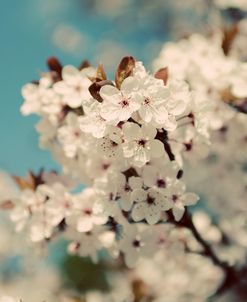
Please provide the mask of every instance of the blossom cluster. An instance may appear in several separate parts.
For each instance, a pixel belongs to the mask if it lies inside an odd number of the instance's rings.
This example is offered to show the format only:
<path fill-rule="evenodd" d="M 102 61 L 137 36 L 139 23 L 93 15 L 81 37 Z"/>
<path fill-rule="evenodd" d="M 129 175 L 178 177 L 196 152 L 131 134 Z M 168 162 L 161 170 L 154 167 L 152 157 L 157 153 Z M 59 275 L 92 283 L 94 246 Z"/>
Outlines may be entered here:
<path fill-rule="evenodd" d="M 100 263 L 93 266 L 94 270 L 89 273 L 94 274 L 103 269 L 110 287 L 107 291 L 102 291 L 96 287 L 80 293 L 72 288 L 64 288 L 60 273 L 44 264 L 39 257 L 35 257 L 34 249 L 17 250 L 20 246 L 25 245 L 25 234 L 17 234 L 22 235 L 17 245 L 11 246 L 10 242 L 17 238 L 13 235 L 12 226 L 5 222 L 1 226 L 1 258 L 6 264 L 11 252 L 22 255 L 21 271 L 8 274 L 7 279 L 0 274 L 0 288 L 0 302 L 29 302 L 33 301 L 64 302 L 86 301 L 91 302 L 117 302 L 121 301 L 132 302 L 142 299 L 149 299 L 154 302 L 160 302 L 166 297 L 167 301 L 186 302 L 187 297 L 191 295 L 191 301 L 197 301 L 206 297 L 209 293 L 213 292 L 222 278 L 222 272 L 212 264 L 209 260 L 198 254 L 192 253 L 184 253 L 185 243 L 187 249 L 200 252 L 200 248 L 188 230 L 177 229 L 169 224 L 162 224 L 154 226 L 143 225 L 141 235 L 137 239 L 141 240 L 140 253 L 149 254 L 148 250 L 143 248 L 143 244 L 149 242 L 149 250 L 152 244 L 158 251 L 154 257 L 141 259 L 134 269 L 129 270 L 124 267 L 121 258 L 112 263 L 109 259 L 100 259 Z M 207 231 L 207 240 L 220 240 L 220 235 L 217 236 L 217 229 L 207 222 L 207 218 L 197 211 L 193 216 L 194 223 L 202 232 Z M 13 194 L 17 189 L 13 182 L 8 181 L 9 185 L 1 179 L 0 184 L 5 190 L 5 194 L 0 195 L 1 203 L 7 196 L 13 198 Z M 89 243 L 82 233 L 79 237 L 82 245 L 81 253 L 87 249 L 84 245 Z M 54 179 L 58 180 L 56 175 L 43 175 L 51 187 Z M 122 244 L 126 250 L 130 247 L 130 253 L 137 254 L 126 239 Z M 190 285 L 190 275 L 192 271 L 196 278 L 192 288 Z M 28 183 L 26 179 L 25 185 L 31 187 L 30 178 Z M 152 232 L 151 228 L 155 228 L 154 237 L 151 236 Z M 133 230 L 129 228 L 131 238 L 134 234 Z M 172 290 L 176 282 L 177 291 Z M 37 292 L 37 288 L 42 284 L 42 288 Z M 65 183 L 64 179 L 59 181 Z M 0 221 L 4 219 L 3 214 Z M 30 288 L 31 281 L 33 286 Z"/>
<path fill-rule="evenodd" d="M 50 150 L 61 165 L 66 176 L 72 178 L 75 184 L 84 183 L 87 188 L 76 194 L 61 183 L 60 179 L 45 179 L 42 174 L 32 187 L 26 188 L 16 202 L 10 217 L 15 221 L 17 230 L 27 229 L 31 240 L 35 242 L 50 239 L 62 230 L 70 241 L 69 251 L 91 256 L 96 261 L 98 249 L 106 248 L 114 257 L 124 252 L 126 264 L 134 266 L 140 255 L 149 256 L 156 251 L 156 246 L 150 243 L 156 228 L 148 228 L 144 232 L 143 225 L 153 225 L 167 221 L 173 223 L 182 219 L 186 207 L 197 203 L 198 195 L 186 191 L 186 185 L 181 179 L 183 175 L 183 158 L 205 157 L 209 144 L 209 122 L 205 117 L 210 111 L 199 96 L 191 91 L 187 83 L 183 80 L 171 77 L 166 68 L 161 68 L 153 75 L 146 71 L 142 63 L 136 61 L 131 57 L 124 57 L 120 63 L 116 72 L 115 81 L 108 80 L 101 64 L 96 69 L 85 63 L 79 69 L 69 65 L 64 67 L 54 58 L 49 59 L 50 72 L 43 74 L 40 81 L 25 85 L 22 91 L 25 101 L 21 109 L 23 114 L 35 113 L 42 116 L 37 128 L 41 136 L 40 141 L 41 146 Z"/>
<path fill-rule="evenodd" d="M 209 155 L 203 160 L 199 161 L 196 165 L 186 166 L 186 182 L 189 188 L 204 198 L 203 206 L 209 211 L 214 213 L 221 227 L 228 235 L 232 243 L 231 248 L 221 251 L 221 256 L 231 262 L 244 262 L 246 258 L 246 186 L 247 138 L 246 101 L 247 97 L 246 58 L 246 19 L 224 32 L 218 32 L 208 38 L 197 34 L 176 43 L 165 44 L 159 56 L 153 63 L 156 69 L 163 64 L 167 64 L 170 74 L 175 76 L 180 75 L 181 79 L 186 80 L 188 84 L 204 98 L 211 109 L 210 118 L 210 138 L 211 142 Z"/>
<path fill-rule="evenodd" d="M 234 115 L 235 111 L 231 109 L 228 105 L 237 106 L 245 102 L 247 96 L 246 75 L 247 66 L 246 62 L 242 62 L 239 58 L 233 55 L 238 44 L 239 50 L 245 47 L 243 44 L 237 43 L 237 36 L 233 45 L 226 45 L 224 39 L 223 32 L 219 32 L 208 38 L 195 33 L 187 39 L 183 39 L 177 43 L 167 43 L 163 48 L 159 56 L 154 62 L 154 67 L 159 68 L 162 64 L 168 66 L 171 76 L 177 77 L 188 82 L 191 88 L 197 91 L 207 102 L 208 106 L 211 106 L 210 125 L 212 129 L 218 129 L 222 127 L 225 122 L 231 119 Z"/>

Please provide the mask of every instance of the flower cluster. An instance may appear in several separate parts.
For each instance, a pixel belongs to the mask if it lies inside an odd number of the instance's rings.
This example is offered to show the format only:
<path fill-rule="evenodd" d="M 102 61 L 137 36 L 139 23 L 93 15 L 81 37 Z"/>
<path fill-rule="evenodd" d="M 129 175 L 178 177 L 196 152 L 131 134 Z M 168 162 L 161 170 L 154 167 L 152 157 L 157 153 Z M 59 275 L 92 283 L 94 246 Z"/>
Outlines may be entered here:
<path fill-rule="evenodd" d="M 247 67 L 246 63 L 241 61 L 238 57 L 231 56 L 230 50 L 234 51 L 234 40 L 237 39 L 237 28 L 233 28 L 226 32 L 227 37 L 231 35 L 231 41 L 227 40 L 223 32 L 219 32 L 208 38 L 195 33 L 187 39 L 182 40 L 177 43 L 169 43 L 165 44 L 159 56 L 154 62 L 154 67 L 159 68 L 165 64 L 169 69 L 169 73 L 171 77 L 179 78 L 188 82 L 191 88 L 198 92 L 199 94 L 211 108 L 210 121 L 210 125 L 212 129 L 218 129 L 222 127 L 225 122 L 231 119 L 234 115 L 235 111 L 228 107 L 230 105 L 237 108 L 241 111 L 246 111 L 246 106 L 247 88 L 246 83 L 247 79 L 246 74 Z"/>
<path fill-rule="evenodd" d="M 198 195 L 186 191 L 185 183 L 181 179 L 183 175 L 183 159 L 194 157 L 201 158 L 206 156 L 209 143 L 209 122 L 205 117 L 210 111 L 201 99 L 192 91 L 184 80 L 173 78 L 166 68 L 161 68 L 153 75 L 146 71 L 142 63 L 136 61 L 131 57 L 124 57 L 120 63 L 116 72 L 115 81 L 108 80 L 102 65 L 95 69 L 84 62 L 79 69 L 71 66 L 63 67 L 54 57 L 48 60 L 50 72 L 43 74 L 40 81 L 25 85 L 23 89 L 24 103 L 21 110 L 24 114 L 35 113 L 42 117 L 36 128 L 41 135 L 40 142 L 41 146 L 50 150 L 63 168 L 63 172 L 77 184 L 83 183 L 88 187 L 78 193 L 74 193 L 58 178 L 45 177 L 42 173 L 38 176 L 39 181 L 32 181 L 32 186 L 24 189 L 20 197 L 15 201 L 11 216 L 18 231 L 27 228 L 30 240 L 37 242 L 52 238 L 62 230 L 70 242 L 68 249 L 72 253 L 78 253 L 83 256 L 90 256 L 96 261 L 99 249 L 107 249 L 114 258 L 123 253 L 128 266 L 134 266 L 140 257 L 149 257 L 156 252 L 158 247 L 152 242 L 156 232 L 156 227 L 147 226 L 167 222 L 174 224 L 183 218 L 186 207 L 197 203 Z"/>
<path fill-rule="evenodd" d="M 230 248 L 226 248 L 220 251 L 222 257 L 232 263 L 238 262 L 243 263 L 246 257 L 245 251 L 246 247 L 246 169 L 247 155 L 246 102 L 247 97 L 246 58 L 246 32 L 245 28 L 246 20 L 244 19 L 233 27 L 207 38 L 197 34 L 176 43 L 169 43 L 164 46 L 159 57 L 153 62 L 156 68 L 164 64 L 168 64 L 170 77 L 175 77 L 179 75 L 182 80 L 186 80 L 198 95 L 202 96 L 212 111 L 207 118 L 210 120 L 210 138 L 211 142 L 209 156 L 195 165 L 186 166 L 186 183 L 190 189 L 204 197 L 203 206 L 209 211 L 214 212 L 221 227 L 228 235 L 232 244 Z"/>
<path fill-rule="evenodd" d="M 84 268 L 85 272 L 80 271 L 80 280 L 89 273 L 97 279 L 97 274 L 104 270 L 104 274 L 107 278 L 108 290 L 104 291 L 95 284 L 95 288 L 86 289 L 83 294 L 70 288 L 63 288 L 63 280 L 60 273 L 53 269 L 48 269 L 40 259 L 35 259 L 33 249 L 25 249 L 25 253 L 21 250 L 22 260 L 21 271 L 7 274 L 7 278 L 1 276 L 0 293 L 0 302 L 22 302 L 36 301 L 69 302 L 81 301 L 94 302 L 115 302 L 124 301 L 133 302 L 139 299 L 149 299 L 154 302 L 160 302 L 165 296 L 168 301 L 186 302 L 186 296 L 191 295 L 191 300 L 196 302 L 200 299 L 204 299 L 209 293 L 213 292 L 222 278 L 222 272 L 200 254 L 200 248 L 188 230 L 175 228 L 170 224 L 162 224 L 155 226 L 143 225 L 138 233 L 136 226 L 132 229 L 129 225 L 125 230 L 124 237 L 121 241 L 121 249 L 126 255 L 126 260 L 131 265 L 140 255 L 142 258 L 134 269 L 129 270 L 124 267 L 121 258 L 112 263 L 108 259 L 100 258 L 100 263 L 95 265 L 91 263 L 90 269 Z M 98 237 L 100 233 L 100 227 L 97 220 L 92 220 L 89 215 L 87 218 L 82 214 L 81 218 L 83 217 L 88 221 L 87 225 L 82 226 L 83 220 L 79 220 L 75 215 L 70 225 L 79 230 L 87 230 L 87 232 L 81 232 L 78 236 L 77 248 L 81 255 L 94 252 L 94 248 L 99 247 L 96 238 L 106 243 L 111 236 L 109 223 L 108 228 L 108 235 L 105 233 Z M 9 245 L 13 238 L 12 228 L 4 222 L 1 226 L 1 258 L 7 263 L 12 251 L 15 255 L 20 253 L 15 246 Z M 209 223 L 205 225 L 208 218 L 197 212 L 193 217 L 195 224 L 202 232 L 207 230 L 207 240 L 215 239 L 218 229 Z M 43 173 L 42 177 L 55 190 L 54 180 L 58 181 L 58 177 L 53 173 L 48 175 Z M 41 175 L 31 176 L 26 181 L 22 180 L 22 186 L 28 186 L 30 190 L 35 179 L 41 178 Z M 90 207 L 91 203 L 91 190 L 86 189 L 85 197 Z M 190 275 L 193 271 L 196 277 L 193 287 L 189 286 L 190 282 Z M 97 230 L 92 230 L 92 224 L 98 224 Z M 12 184 L 9 194 L 17 188 Z M 193 253 L 184 253 L 185 250 L 193 249 Z M 146 257 L 153 254 L 154 248 L 156 252 L 155 257 Z M 42 287 L 37 294 L 37 288 L 42 282 Z M 20 242 L 25 243 L 25 233 Z M 178 290 L 172 290 L 175 282 Z M 6 182 L 2 183 L 7 193 Z M 64 179 L 60 178 L 60 183 L 65 183 Z M 4 200 L 6 193 L 0 199 Z M 69 232 L 75 240 L 75 235 Z M 68 259 L 81 259 L 72 257 Z M 43 184 L 38 187 L 48 186 Z M 74 244 L 69 244 L 71 249 Z M 116 251 L 116 247 L 110 251 Z M 133 247 L 132 241 L 136 242 Z M 32 281 L 33 286 L 29 288 Z M 91 230 L 94 234 L 90 235 Z M 20 185 L 21 179 L 18 179 Z M 7 246 L 7 250 L 3 250 Z M 198 255 L 194 254 L 198 251 Z"/>

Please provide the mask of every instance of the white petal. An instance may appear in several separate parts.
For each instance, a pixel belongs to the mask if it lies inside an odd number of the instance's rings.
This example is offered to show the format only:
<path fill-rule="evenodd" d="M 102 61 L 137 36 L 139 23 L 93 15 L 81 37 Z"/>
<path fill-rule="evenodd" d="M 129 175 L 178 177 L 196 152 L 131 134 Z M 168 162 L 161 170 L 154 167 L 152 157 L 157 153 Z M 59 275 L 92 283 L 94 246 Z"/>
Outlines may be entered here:
<path fill-rule="evenodd" d="M 143 126 L 142 124 L 142 132 L 145 137 L 145 138 L 152 139 L 156 136 L 157 132 L 156 128 L 152 127 L 154 126 L 144 124 Z"/>
<path fill-rule="evenodd" d="M 136 252 L 131 251 L 131 253 L 125 254 L 125 261 L 126 265 L 130 268 L 132 268 L 136 265 L 138 258 L 138 253 Z"/>
<path fill-rule="evenodd" d="M 133 176 L 129 178 L 128 182 L 131 188 L 131 189 L 135 190 L 133 189 L 141 189 L 142 185 L 142 179 L 139 177 L 138 177 Z"/>
<path fill-rule="evenodd" d="M 128 142 L 130 143 L 126 143 L 122 144 L 123 151 L 124 157 L 129 158 L 133 156 L 134 155 L 134 151 L 135 143 L 133 142 Z"/>
<path fill-rule="evenodd" d="M 147 211 L 146 216 L 146 218 L 145 216 L 147 222 L 151 225 L 156 224 L 159 220 L 161 216 L 161 214 L 160 210 L 156 207 L 150 207 Z"/>
<path fill-rule="evenodd" d="M 121 87 L 121 91 L 122 91 L 124 95 L 128 95 L 129 94 L 135 90 L 137 90 L 139 85 L 139 81 L 135 78 L 131 76 L 129 77 L 128 77 L 122 82 Z"/>
<path fill-rule="evenodd" d="M 150 186 L 150 187 L 154 185 L 157 179 L 157 171 L 154 167 L 150 166 L 145 166 L 143 170 L 143 174 L 142 175 L 145 185 Z"/>
<path fill-rule="evenodd" d="M 135 203 L 133 210 L 132 209 L 131 215 L 134 221 L 140 221 L 144 219 L 145 217 L 145 207 L 143 203 L 137 203 L 136 205 Z"/>
<path fill-rule="evenodd" d="M 128 122 L 124 124 L 122 128 L 124 134 L 124 138 L 128 141 L 131 141 L 137 139 L 141 137 L 141 128 L 135 123 Z"/>
<path fill-rule="evenodd" d="M 109 122 L 109 121 L 113 123 L 110 124 L 117 125 L 119 121 L 119 117 L 120 109 L 117 103 L 110 103 L 104 102 L 102 105 L 101 109 L 100 114 L 102 117 L 104 119 Z"/>
<path fill-rule="evenodd" d="M 174 205 L 172 201 L 166 198 L 162 199 L 159 203 L 160 207 L 163 211 L 167 211 L 173 207 Z"/>
<path fill-rule="evenodd" d="M 59 94 L 64 95 L 64 94 L 68 94 L 70 90 L 71 89 L 67 87 L 69 86 L 63 81 L 58 81 L 60 82 L 55 83 L 53 86 L 54 91 Z"/>
<path fill-rule="evenodd" d="M 161 106 L 160 106 L 154 109 L 156 110 L 153 110 L 153 114 L 155 122 L 157 122 L 157 123 L 162 125 L 163 124 L 167 121 L 168 117 L 168 112 L 165 106 L 163 105 Z"/>
<path fill-rule="evenodd" d="M 187 105 L 185 101 L 183 100 L 178 99 L 180 100 L 175 99 L 177 100 L 172 100 L 169 105 L 168 103 L 169 113 L 173 115 L 178 115 L 182 114 L 185 110 Z"/>
<path fill-rule="evenodd" d="M 170 131 L 174 131 L 176 129 L 177 125 L 177 123 L 175 117 L 172 115 L 168 115 L 168 117 L 166 121 L 163 125 L 163 128 L 164 126 L 165 130 Z"/>
<path fill-rule="evenodd" d="M 152 119 L 153 116 L 151 108 L 148 106 L 145 105 L 141 106 L 141 107 L 138 112 L 139 112 L 140 116 L 145 122 L 149 123 Z"/>
<path fill-rule="evenodd" d="M 81 96 L 77 93 L 76 93 L 72 95 L 71 95 L 68 97 L 66 97 L 66 101 L 68 105 L 72 108 L 77 108 L 81 106 L 82 104 L 82 100 Z"/>
<path fill-rule="evenodd" d="M 147 163 L 150 159 L 150 153 L 144 148 L 138 148 L 138 150 L 134 153 L 134 157 L 133 160 L 134 164 L 138 167 L 141 167 Z"/>
<path fill-rule="evenodd" d="M 182 218 L 184 213 L 185 209 L 182 203 L 180 202 L 176 202 L 174 205 L 173 209 L 172 210 L 175 220 L 178 221 Z"/>
<path fill-rule="evenodd" d="M 107 85 L 103 86 L 100 90 L 100 94 L 103 99 L 107 99 L 107 98 L 115 96 L 119 96 L 120 95 L 120 91 L 114 86 L 110 85 Z"/>
<path fill-rule="evenodd" d="M 155 139 L 155 140 L 150 141 L 149 143 L 150 153 L 151 157 L 156 158 L 160 157 L 164 155 L 164 146 L 162 142 L 160 141 Z"/>
<path fill-rule="evenodd" d="M 64 67 L 62 71 L 62 77 L 66 83 L 67 82 L 69 84 L 74 84 L 78 79 L 78 75 L 79 77 L 80 73 L 78 69 L 71 65 L 68 65 Z"/>
<path fill-rule="evenodd" d="M 80 232 L 87 232 L 91 230 L 93 225 L 92 223 L 92 219 L 88 217 L 83 216 L 83 217 L 80 218 L 77 223 L 77 231 Z"/>
<path fill-rule="evenodd" d="M 188 205 L 187 206 L 191 205 L 195 205 L 199 199 L 199 196 L 193 193 L 186 193 L 183 197 L 183 201 L 184 205 Z"/>
<path fill-rule="evenodd" d="M 138 189 L 134 190 L 131 194 L 131 200 L 137 202 L 141 202 L 146 200 L 147 196 L 147 192 L 142 189 Z"/>
<path fill-rule="evenodd" d="M 131 208 L 133 204 L 133 201 L 129 198 L 125 197 L 127 198 L 121 198 L 120 200 L 120 204 L 121 208 L 125 211 L 129 211 Z"/>
<path fill-rule="evenodd" d="M 31 83 L 27 83 L 29 84 L 24 85 L 21 92 L 24 99 L 33 99 L 37 98 L 38 88 L 40 86 Z"/>

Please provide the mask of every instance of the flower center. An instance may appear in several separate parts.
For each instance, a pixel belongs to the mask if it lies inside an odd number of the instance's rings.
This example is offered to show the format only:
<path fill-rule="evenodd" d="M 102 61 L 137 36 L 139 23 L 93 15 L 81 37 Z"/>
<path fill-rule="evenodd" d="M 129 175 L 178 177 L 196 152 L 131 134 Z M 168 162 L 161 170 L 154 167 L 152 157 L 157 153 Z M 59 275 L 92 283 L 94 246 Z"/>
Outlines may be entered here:
<path fill-rule="evenodd" d="M 172 200 L 175 204 L 178 199 L 178 196 L 176 195 L 172 195 Z"/>
<path fill-rule="evenodd" d="M 114 195 L 111 191 L 109 195 L 109 200 L 112 201 L 114 201 Z"/>
<path fill-rule="evenodd" d="M 150 104 L 150 100 L 147 96 L 144 100 L 144 105 L 146 105 Z"/>
<path fill-rule="evenodd" d="M 104 163 L 103 165 L 102 163 L 102 168 L 104 171 L 108 169 L 110 166 L 110 164 Z"/>
<path fill-rule="evenodd" d="M 84 212 L 84 214 L 90 216 L 92 214 L 92 210 L 90 209 L 85 209 Z"/>
<path fill-rule="evenodd" d="M 123 108 L 130 106 L 129 105 L 129 101 L 127 99 L 123 99 L 120 103 L 120 104 L 122 107 Z"/>
<path fill-rule="evenodd" d="M 74 136 L 77 138 L 81 137 L 80 136 L 80 131 L 79 130 L 75 130 L 74 132 Z"/>
<path fill-rule="evenodd" d="M 128 192 L 132 190 L 131 189 L 128 183 L 126 183 L 124 189 L 124 191 Z"/>
<path fill-rule="evenodd" d="M 139 145 L 143 147 L 145 147 L 145 145 L 147 141 L 144 139 L 140 139 L 138 142 Z"/>
<path fill-rule="evenodd" d="M 191 151 L 192 149 L 192 143 L 184 143 L 186 150 L 187 151 Z"/>
<path fill-rule="evenodd" d="M 158 179 L 156 183 L 158 187 L 163 188 L 167 187 L 166 186 L 166 182 L 162 179 Z"/>
<path fill-rule="evenodd" d="M 119 145 L 115 142 L 111 140 L 111 142 L 110 142 L 112 147 L 115 147 Z"/>
<path fill-rule="evenodd" d="M 146 200 L 149 206 L 150 205 L 156 204 L 155 203 L 155 198 L 149 195 L 147 196 L 147 200 Z"/>
<path fill-rule="evenodd" d="M 80 85 L 76 85 L 78 86 L 75 86 L 75 90 L 79 93 L 80 93 L 82 89 Z"/>
<path fill-rule="evenodd" d="M 141 247 L 140 246 L 140 240 L 135 239 L 132 243 L 135 248 Z"/>
<path fill-rule="evenodd" d="M 65 201 L 64 205 L 65 209 L 70 209 L 71 206 L 69 201 Z"/>

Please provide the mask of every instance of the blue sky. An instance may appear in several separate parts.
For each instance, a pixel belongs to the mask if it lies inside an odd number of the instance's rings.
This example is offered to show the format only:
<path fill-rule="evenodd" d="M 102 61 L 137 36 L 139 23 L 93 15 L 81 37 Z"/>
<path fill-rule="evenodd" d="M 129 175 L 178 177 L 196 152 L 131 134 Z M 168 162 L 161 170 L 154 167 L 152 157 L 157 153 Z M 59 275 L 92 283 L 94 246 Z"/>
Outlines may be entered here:
<path fill-rule="evenodd" d="M 151 23 L 139 21 L 132 31 L 128 26 L 128 22 L 135 22 L 135 9 L 129 10 L 116 18 L 109 16 L 94 13 L 90 14 L 83 8 L 83 1 L 77 0 L 2 0 L 0 11 L 0 60 L 1 64 L 0 77 L 0 102 L 1 106 L 0 113 L 0 169 L 16 174 L 23 175 L 30 169 L 37 171 L 40 167 L 51 168 L 57 168 L 48 151 L 40 150 L 38 146 L 38 137 L 33 126 L 38 120 L 36 116 L 22 117 L 19 110 L 22 100 L 20 92 L 23 84 L 37 78 L 40 71 L 45 70 L 45 59 L 51 55 L 59 57 L 64 64 L 79 64 L 82 59 L 88 58 L 95 62 L 99 56 L 100 46 L 99 41 L 112 41 L 124 46 L 127 52 L 149 63 L 152 53 L 142 51 L 146 46 L 159 44 L 159 39 L 165 40 Z M 63 51 L 52 42 L 52 34 L 55 28 L 61 24 L 73 25 L 87 38 L 87 42 L 78 53 L 71 53 Z M 119 25 L 119 20 L 125 20 L 126 13 L 126 26 Z"/>

